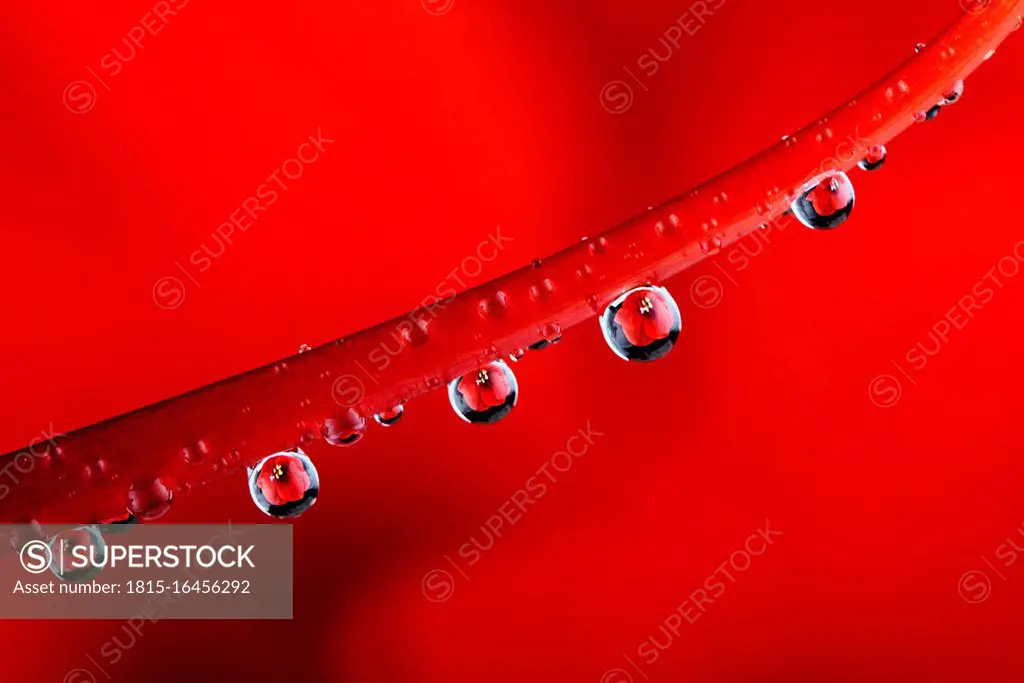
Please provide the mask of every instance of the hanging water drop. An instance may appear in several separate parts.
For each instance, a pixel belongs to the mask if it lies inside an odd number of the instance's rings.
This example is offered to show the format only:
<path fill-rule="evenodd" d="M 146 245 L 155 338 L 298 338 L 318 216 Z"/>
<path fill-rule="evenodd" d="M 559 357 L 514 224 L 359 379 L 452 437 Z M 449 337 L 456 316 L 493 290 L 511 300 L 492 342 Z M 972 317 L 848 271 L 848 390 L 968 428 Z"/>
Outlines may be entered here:
<path fill-rule="evenodd" d="M 299 354 L 303 354 L 308 352 L 312 350 L 311 346 L 307 344 L 302 344 L 299 348 Z"/>
<path fill-rule="evenodd" d="M 512 362 L 519 362 L 523 358 L 525 354 L 525 349 L 519 348 L 509 353 L 509 360 Z"/>
<path fill-rule="evenodd" d="M 462 376 L 449 384 L 449 398 L 452 406 L 458 416 L 467 422 L 479 424 L 491 424 L 499 421 L 509 414 L 518 401 L 518 383 L 510 368 L 503 361 L 494 361 L 483 366 L 476 371 Z"/>
<path fill-rule="evenodd" d="M 633 289 L 617 298 L 605 309 L 600 322 L 605 339 L 612 351 L 625 360 L 647 362 L 656 360 L 667 354 L 674 346 L 680 333 L 682 321 L 678 306 L 667 290 L 660 287 L 648 286 Z"/>
<path fill-rule="evenodd" d="M 930 121 L 937 117 L 940 112 L 942 108 L 942 104 L 936 104 L 928 110 L 921 115 L 920 122 Z"/>
<path fill-rule="evenodd" d="M 956 103 L 962 96 L 964 91 L 964 82 L 961 80 L 957 80 L 943 96 L 942 104 L 946 106 Z"/>
<path fill-rule="evenodd" d="M 50 570 L 59 578 L 68 582 L 77 582 L 86 581 L 97 575 L 106 564 L 107 547 L 99 530 L 94 526 L 84 526 L 59 533 L 51 538 L 48 543 L 51 556 Z"/>
<path fill-rule="evenodd" d="M 153 480 L 135 483 L 129 490 L 129 501 L 126 510 L 142 521 L 152 521 L 161 517 L 169 511 L 174 495 L 173 489 L 163 479 L 157 478 Z"/>
<path fill-rule="evenodd" d="M 791 208 L 793 213 L 804 225 L 813 229 L 832 229 L 845 222 L 851 213 L 855 202 L 855 194 L 853 186 L 846 174 L 842 172 L 835 172 L 826 176 L 810 189 L 803 192 L 794 202 Z"/>
<path fill-rule="evenodd" d="M 397 404 L 390 409 L 376 414 L 374 415 L 374 419 L 379 425 L 387 427 L 396 424 L 402 417 L 404 413 L 404 406 L 401 404 Z"/>
<path fill-rule="evenodd" d="M 341 447 L 353 445 L 363 437 L 366 429 L 366 418 L 359 412 L 353 408 L 343 410 L 331 417 L 324 419 L 321 425 L 321 434 L 326 442 L 331 445 Z"/>
<path fill-rule="evenodd" d="M 280 519 L 297 517 L 305 512 L 316 502 L 319 492 L 319 481 L 316 469 L 309 458 L 299 449 L 292 452 L 280 452 L 265 458 L 249 470 L 248 476 L 250 493 L 254 502 L 265 514 Z"/>
<path fill-rule="evenodd" d="M 927 46 L 924 42 L 920 42 L 916 44 L 915 49 L 915 53 L 919 54 L 925 50 Z"/>
<path fill-rule="evenodd" d="M 867 150 L 865 157 L 858 164 L 859 168 L 866 171 L 872 171 L 881 167 L 885 162 L 887 158 L 887 148 L 883 145 L 871 145 Z"/>

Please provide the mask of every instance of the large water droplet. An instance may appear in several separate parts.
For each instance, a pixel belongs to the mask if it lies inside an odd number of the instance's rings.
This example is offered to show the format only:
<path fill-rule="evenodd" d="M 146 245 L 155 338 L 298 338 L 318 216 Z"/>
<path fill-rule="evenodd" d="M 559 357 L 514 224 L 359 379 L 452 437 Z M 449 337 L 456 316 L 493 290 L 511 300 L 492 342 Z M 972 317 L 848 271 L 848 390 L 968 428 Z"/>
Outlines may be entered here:
<path fill-rule="evenodd" d="M 366 418 L 359 412 L 353 408 L 349 408 L 323 420 L 321 427 L 321 434 L 326 442 L 331 445 L 340 447 L 353 445 L 363 437 L 366 429 Z"/>
<path fill-rule="evenodd" d="M 151 521 L 159 518 L 166 514 L 170 509 L 174 494 L 172 488 L 162 479 L 158 478 L 151 481 L 137 483 L 131 486 L 129 493 L 128 511 L 140 520 L 145 521 Z"/>
<path fill-rule="evenodd" d="M 50 539 L 49 546 L 52 557 L 50 567 L 53 574 L 65 581 L 72 582 L 86 581 L 97 575 L 106 563 L 107 546 L 96 526 L 84 526 L 59 533 Z"/>
<path fill-rule="evenodd" d="M 961 80 L 957 80 L 943 96 L 942 104 L 946 106 L 956 103 L 962 96 L 964 91 L 964 82 Z"/>
<path fill-rule="evenodd" d="M 867 171 L 872 171 L 881 167 L 885 162 L 887 158 L 887 148 L 883 145 L 871 145 L 867 150 L 865 157 L 857 164 L 861 169 Z"/>
<path fill-rule="evenodd" d="M 476 371 L 452 381 L 449 385 L 449 396 L 451 404 L 457 415 L 467 422 L 482 424 L 495 423 L 509 414 L 518 401 L 518 383 L 510 368 L 503 361 L 494 361 L 483 366 Z"/>
<path fill-rule="evenodd" d="M 376 414 L 374 415 L 374 419 L 379 425 L 387 427 L 396 424 L 402 417 L 404 413 L 404 406 L 401 404 L 397 404 L 390 409 Z"/>
<path fill-rule="evenodd" d="M 657 360 L 665 355 L 674 347 L 681 329 L 681 316 L 678 306 L 665 288 L 648 286 L 634 289 L 620 296 L 605 309 L 600 321 L 605 340 L 615 354 L 626 360 L 647 362 Z"/>
<path fill-rule="evenodd" d="M 851 214 L 855 201 L 855 194 L 853 186 L 846 174 L 842 172 L 834 172 L 824 177 L 813 187 L 796 199 L 792 205 L 792 212 L 804 225 L 813 229 L 832 229 L 843 223 Z"/>
<path fill-rule="evenodd" d="M 280 519 L 297 517 L 314 505 L 319 493 L 319 481 L 316 469 L 309 458 L 300 449 L 293 452 L 280 452 L 265 458 L 249 470 L 249 487 L 251 496 L 258 507 L 266 514 Z"/>

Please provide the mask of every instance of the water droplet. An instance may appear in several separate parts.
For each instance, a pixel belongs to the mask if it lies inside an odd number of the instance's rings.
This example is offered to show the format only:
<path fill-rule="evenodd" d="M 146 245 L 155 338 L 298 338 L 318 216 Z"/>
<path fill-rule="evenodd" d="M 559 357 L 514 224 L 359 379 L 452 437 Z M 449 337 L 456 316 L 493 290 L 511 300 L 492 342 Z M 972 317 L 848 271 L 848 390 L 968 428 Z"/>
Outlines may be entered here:
<path fill-rule="evenodd" d="M 314 505 L 319 493 L 319 481 L 316 469 L 310 459 L 300 450 L 292 452 L 280 452 L 265 458 L 249 470 L 248 476 L 250 493 L 254 502 L 265 514 L 280 519 L 297 517 Z"/>
<path fill-rule="evenodd" d="M 508 302 L 508 298 L 504 291 L 498 291 L 492 296 L 481 300 L 479 304 L 479 312 L 482 317 L 502 317 L 507 310 Z"/>
<path fill-rule="evenodd" d="M 842 172 L 835 172 L 826 176 L 816 185 L 805 192 L 793 202 L 791 210 L 801 223 L 813 229 L 830 229 L 842 224 L 851 214 L 855 201 L 855 194 L 853 186 L 846 174 Z"/>
<path fill-rule="evenodd" d="M 540 259 L 536 259 L 532 261 L 532 267 L 535 268 L 541 268 L 543 265 L 543 261 Z"/>
<path fill-rule="evenodd" d="M 390 409 L 376 414 L 374 415 L 374 419 L 379 425 L 387 427 L 396 424 L 402 417 L 404 413 L 404 406 L 401 404 L 397 404 Z"/>
<path fill-rule="evenodd" d="M 718 236 L 713 236 L 708 239 L 701 241 L 700 245 L 703 253 L 709 255 L 713 255 L 719 252 L 723 245 L 722 239 Z"/>
<path fill-rule="evenodd" d="M 988 51 L 984 57 L 984 61 L 988 61 L 990 59 L 996 54 L 996 50 L 992 49 L 993 50 Z"/>
<path fill-rule="evenodd" d="M 883 145 L 872 145 L 867 149 L 866 156 L 857 164 L 861 169 L 867 171 L 872 171 L 881 167 L 885 162 L 887 158 L 887 148 Z"/>
<path fill-rule="evenodd" d="M 603 237 L 599 237 L 596 239 L 588 242 L 588 252 L 593 255 L 603 254 L 607 248 L 607 240 Z"/>
<path fill-rule="evenodd" d="M 552 280 L 546 278 L 538 285 L 533 285 L 529 288 L 528 293 L 529 297 L 532 301 L 536 301 L 549 298 L 555 292 L 555 286 Z"/>
<path fill-rule="evenodd" d="M 961 80 L 957 80 L 943 96 L 942 104 L 946 106 L 954 104 L 962 97 L 964 90 L 964 82 Z"/>
<path fill-rule="evenodd" d="M 619 297 L 606 308 L 600 320 L 602 331 L 609 346 L 618 356 L 626 360 L 649 362 L 665 356 L 674 346 L 681 330 L 681 316 L 677 304 L 666 289 L 653 286 L 634 288 Z"/>
<path fill-rule="evenodd" d="M 366 429 L 366 418 L 353 408 L 349 408 L 323 420 L 321 427 L 321 433 L 325 441 L 331 445 L 341 447 L 353 445 L 363 437 Z"/>
<path fill-rule="evenodd" d="M 928 110 L 915 116 L 915 120 L 920 123 L 932 120 L 941 112 L 942 106 L 941 104 L 936 104 Z"/>
<path fill-rule="evenodd" d="M 312 350 L 311 346 L 307 344 L 302 344 L 299 348 L 299 354 L 307 353 L 308 352 Z"/>
<path fill-rule="evenodd" d="M 510 368 L 503 361 L 494 361 L 483 366 L 476 371 L 465 375 L 449 383 L 449 398 L 452 406 L 458 416 L 469 423 L 488 424 L 495 423 L 509 414 L 518 401 L 518 383 Z"/>
<path fill-rule="evenodd" d="M 106 563 L 107 546 L 99 530 L 94 526 L 83 526 L 60 533 L 52 537 L 48 543 L 52 557 L 50 567 L 54 575 L 68 582 L 76 582 L 87 581 L 98 574 Z M 84 567 L 77 567 L 82 561 L 76 558 L 81 556 L 82 550 L 78 551 L 78 556 L 73 556 L 72 552 L 82 547 L 88 560 Z"/>
<path fill-rule="evenodd" d="M 551 322 L 544 325 L 541 330 L 542 339 L 552 344 L 556 344 L 561 341 L 562 331 L 560 325 L 556 322 Z"/>
<path fill-rule="evenodd" d="M 130 487 L 127 510 L 141 521 L 152 521 L 165 515 L 170 509 L 174 494 L 173 490 L 163 479 L 157 478 L 152 481 L 136 483 Z"/>
<path fill-rule="evenodd" d="M 1016 22 L 1011 30 L 1015 32 L 1021 29 L 1022 25 L 1024 25 L 1024 17 L 1018 15 Z"/>
<path fill-rule="evenodd" d="M 525 350 L 521 348 L 512 351 L 509 355 L 509 360 L 512 362 L 519 362 L 523 358 L 525 354 Z"/>
<path fill-rule="evenodd" d="M 927 46 L 924 42 L 920 42 L 916 44 L 915 49 L 915 53 L 919 54 L 925 50 Z"/>

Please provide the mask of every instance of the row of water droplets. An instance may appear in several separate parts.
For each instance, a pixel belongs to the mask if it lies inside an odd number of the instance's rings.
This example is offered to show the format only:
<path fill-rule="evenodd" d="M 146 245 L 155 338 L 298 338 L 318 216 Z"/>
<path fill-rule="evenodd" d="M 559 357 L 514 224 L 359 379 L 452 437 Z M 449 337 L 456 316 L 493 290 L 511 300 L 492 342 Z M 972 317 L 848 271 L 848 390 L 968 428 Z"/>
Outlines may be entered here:
<path fill-rule="evenodd" d="M 666 288 L 649 285 L 628 290 L 605 307 L 599 321 L 605 341 L 616 355 L 628 361 L 649 362 L 662 358 L 675 346 L 681 330 L 682 320 L 679 307 Z M 318 476 L 314 465 L 301 450 L 271 454 L 249 470 L 249 487 L 253 500 L 265 514 L 280 518 L 297 517 L 314 504 L 319 491 Z M 449 401 L 457 416 L 468 423 L 492 424 L 505 418 L 517 404 L 519 395 L 518 380 L 507 362 L 494 360 L 450 382 L 448 386 Z M 832 229 L 844 223 L 851 215 L 855 202 L 854 186 L 845 172 L 834 171 L 816 178 L 810 186 L 803 188 L 789 209 L 803 225 L 816 230 Z M 360 440 L 366 423 L 352 410 L 348 418 L 343 424 L 331 420 L 325 421 L 324 438 L 333 445 L 346 446 Z M 956 81 L 938 104 L 914 117 L 921 122 L 935 118 L 942 108 L 958 101 L 963 93 L 963 81 Z M 869 146 L 858 165 L 863 171 L 873 171 L 883 166 L 888 156 L 884 144 Z M 560 341 L 561 331 L 557 324 L 549 323 L 541 332 L 541 340 L 530 346 L 532 351 Z M 402 405 L 374 418 L 382 425 L 392 425 L 402 414 Z M 482 312 L 505 307 L 504 299 L 482 303 Z M 588 244 L 591 254 L 603 251 L 604 239 L 600 238 Z M 705 240 L 702 247 L 706 253 L 720 249 L 720 237 L 717 244 Z M 508 355 L 511 362 L 518 362 L 526 352 L 518 350 Z"/>
<path fill-rule="evenodd" d="M 605 341 L 615 354 L 626 361 L 649 362 L 663 358 L 676 344 L 683 324 L 679 307 L 666 288 L 649 285 L 628 290 L 605 307 L 599 321 Z M 278 519 L 298 517 L 315 504 L 319 494 L 319 477 L 315 465 L 300 448 L 269 455 L 247 470 L 250 496 L 261 511 Z M 518 381 L 507 363 L 497 359 L 448 383 L 449 401 L 457 416 L 471 424 L 492 424 L 506 417 L 519 401 Z M 797 196 L 789 210 L 804 225 L 814 230 L 831 229 L 843 224 L 851 215 L 855 202 L 854 186 L 844 171 L 832 171 L 816 179 Z M 127 517 L 106 523 L 80 527 L 52 537 L 49 541 L 52 550 L 62 544 L 66 553 L 79 546 L 86 547 L 95 558 L 105 557 L 106 547 L 101 531 L 109 533 L 136 521 L 135 508 L 142 519 L 156 519 L 168 510 L 174 493 L 158 480 L 148 487 L 132 487 Z M 320 432 L 326 443 L 336 446 L 349 446 L 361 440 L 366 428 L 366 420 L 352 408 L 339 417 L 324 420 Z M 963 95 L 964 83 L 957 80 L 934 106 L 915 115 L 915 122 L 934 120 L 942 108 L 956 103 Z M 869 147 L 857 165 L 864 171 L 875 171 L 887 161 L 887 148 L 877 143 Z M 560 342 L 561 330 L 557 323 L 548 323 L 541 331 L 541 339 L 528 348 L 535 350 Z M 398 423 L 405 410 L 400 404 L 373 416 L 376 423 L 386 427 Z M 88 567 L 77 572 L 63 572 L 57 575 L 65 581 L 89 581 L 99 569 Z M 603 237 L 588 244 L 591 255 L 602 252 L 606 243 Z M 721 245 L 720 237 L 717 243 L 704 241 L 702 248 L 706 253 L 717 252 Z M 525 351 L 519 348 L 508 356 L 513 363 L 522 359 Z M 530 297 L 538 298 L 546 293 L 534 286 Z M 927 47 L 920 42 L 915 49 L 919 54 Z M 794 140 L 787 135 L 782 141 L 790 145 Z M 301 346 L 300 354 L 311 350 L 307 345 Z"/>

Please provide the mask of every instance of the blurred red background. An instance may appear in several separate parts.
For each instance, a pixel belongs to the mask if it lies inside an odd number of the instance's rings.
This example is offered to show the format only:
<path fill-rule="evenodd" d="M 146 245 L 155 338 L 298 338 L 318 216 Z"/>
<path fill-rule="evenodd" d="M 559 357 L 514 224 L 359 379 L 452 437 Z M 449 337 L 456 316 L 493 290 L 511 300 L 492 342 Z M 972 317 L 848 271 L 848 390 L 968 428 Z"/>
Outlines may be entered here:
<path fill-rule="evenodd" d="M 290 622 L 158 622 L 133 640 L 121 622 L 3 623 L 7 681 L 107 680 L 548 681 L 698 680 L 707 682 L 1018 681 L 1024 574 L 1006 540 L 1022 547 L 1020 348 L 1024 278 L 1001 275 L 989 301 L 943 340 L 929 333 L 1008 254 L 1024 232 L 1019 209 L 1023 49 L 1017 36 L 968 82 L 964 101 L 897 139 L 884 170 L 853 175 L 859 202 L 851 222 L 828 234 L 793 227 L 741 244 L 669 282 L 687 318 L 679 348 L 653 367 L 624 364 L 607 350 L 595 323 L 516 366 L 522 399 L 512 417 L 490 429 L 471 428 L 453 416 L 442 391 L 409 405 L 400 427 L 372 432 L 353 450 L 311 449 L 323 485 L 320 503 L 296 523 L 295 619 Z M 15 1 L 0 5 L 0 177 L 3 268 L 0 453 L 18 449 L 48 427 L 67 432 L 370 326 L 414 307 L 498 226 L 513 240 L 472 284 L 497 276 L 633 215 L 741 161 L 868 86 L 958 15 L 956 0 L 726 2 L 695 27 L 691 2 L 408 0 L 366 3 L 117 0 L 106 4 Z M 317 129 L 337 142 L 203 273 L 187 262 L 231 213 Z M 474 564 L 458 551 L 468 543 L 489 544 L 483 526 L 578 430 L 589 425 L 602 435 Z M 263 522 L 240 479 L 197 490 L 162 520 L 167 522 Z M 782 534 L 731 582 L 718 569 L 768 523 Z M 637 63 L 678 20 L 691 28 L 652 76 Z M 676 610 L 714 574 L 727 586 L 719 596 L 680 622 Z M 172 311 L 154 305 L 153 284 L 167 276 L 183 277 L 186 299 Z M 630 84 L 630 99 L 601 99 L 613 80 Z M 933 353 L 919 370 L 905 359 L 918 343 Z M 150 25 L 134 54 L 123 40 Z M 114 637 L 121 645 L 117 663 L 104 656 Z"/>

